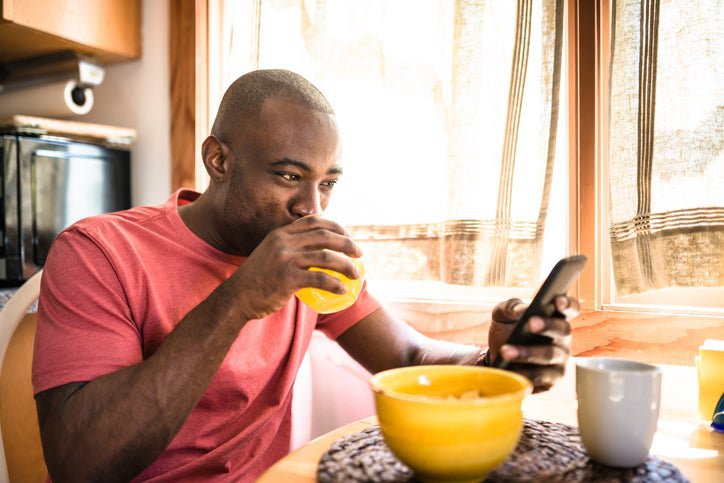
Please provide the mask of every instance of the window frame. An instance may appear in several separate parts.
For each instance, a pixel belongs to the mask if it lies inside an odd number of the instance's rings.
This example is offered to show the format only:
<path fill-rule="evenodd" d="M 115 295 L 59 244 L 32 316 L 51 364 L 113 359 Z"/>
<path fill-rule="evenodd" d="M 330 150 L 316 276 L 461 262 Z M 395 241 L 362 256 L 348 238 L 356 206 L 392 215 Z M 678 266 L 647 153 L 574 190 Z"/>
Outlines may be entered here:
<path fill-rule="evenodd" d="M 607 48 L 608 30 L 602 27 L 609 25 L 610 15 L 604 16 L 604 12 L 610 12 L 610 0 L 589 1 L 583 0 L 568 0 L 566 4 L 569 42 L 568 58 L 569 126 L 569 147 L 570 239 L 569 244 L 575 252 L 588 254 L 590 260 L 571 293 L 579 298 L 583 309 L 598 310 L 602 304 L 602 287 L 606 285 L 607 277 L 602 276 L 608 270 L 602 270 L 602 254 L 605 237 L 603 214 L 600 204 L 603 199 L 603 160 L 602 123 L 596 121 L 603 118 L 602 102 L 606 85 L 602 80 L 607 78 Z"/>
<path fill-rule="evenodd" d="M 664 313 L 724 317 L 724 308 L 701 305 L 693 306 L 665 305 L 663 301 L 673 298 L 685 299 L 685 294 L 693 292 L 696 288 L 678 288 L 661 289 L 661 293 L 643 294 L 630 298 L 638 301 L 632 303 L 624 299 L 616 299 L 613 281 L 610 244 L 608 237 L 609 215 L 608 140 L 609 114 L 608 110 L 611 55 L 611 25 L 614 0 L 567 0 L 569 37 L 576 39 L 574 48 L 569 49 L 569 69 L 576 74 L 569 76 L 569 114 L 570 132 L 577 134 L 569 139 L 571 201 L 572 247 L 579 246 L 579 253 L 591 254 L 588 265 L 579 280 L 578 295 L 584 309 L 607 311 L 651 313 Z M 710 293 L 719 296 L 721 289 L 702 288 L 699 299 Z"/>

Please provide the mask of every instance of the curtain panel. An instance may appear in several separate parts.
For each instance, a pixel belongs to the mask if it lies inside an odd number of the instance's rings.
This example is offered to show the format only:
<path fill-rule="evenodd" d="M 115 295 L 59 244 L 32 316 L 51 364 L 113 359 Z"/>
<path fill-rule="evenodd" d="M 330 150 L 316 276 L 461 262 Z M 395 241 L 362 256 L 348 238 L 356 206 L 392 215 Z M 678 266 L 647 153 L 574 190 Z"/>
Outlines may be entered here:
<path fill-rule="evenodd" d="M 447 168 L 448 188 L 444 202 L 447 206 L 444 219 L 423 223 L 388 226 L 358 225 L 349 228 L 363 247 L 377 277 L 389 280 L 431 280 L 469 286 L 535 287 L 540 269 L 542 242 L 550 195 L 557 131 L 563 26 L 563 1 L 542 1 L 492 2 L 460 0 L 455 2 L 451 56 L 446 75 L 438 80 L 439 88 L 449 92 L 449 96 L 438 96 L 436 109 L 443 114 L 442 123 L 447 134 L 447 149 L 443 163 Z"/>
<path fill-rule="evenodd" d="M 610 176 L 610 237 L 613 267 L 617 295 L 631 295 L 668 287 L 724 287 L 724 64 L 721 59 L 724 46 L 724 4 L 720 1 L 654 0 L 616 0 L 614 4 L 610 89 L 609 162 Z"/>
<path fill-rule="evenodd" d="M 243 2 L 226 0 L 224 10 L 230 24 L 223 41 L 224 57 L 233 61 L 222 65 L 225 84 L 251 68 L 289 68 L 306 76 L 321 88 L 336 110 L 344 144 L 344 175 L 327 215 L 343 222 L 365 251 L 366 271 L 371 278 L 386 280 L 428 280 L 475 286 L 535 287 L 540 270 L 542 243 L 550 196 L 558 119 L 558 96 L 562 66 L 563 0 L 247 0 Z"/>

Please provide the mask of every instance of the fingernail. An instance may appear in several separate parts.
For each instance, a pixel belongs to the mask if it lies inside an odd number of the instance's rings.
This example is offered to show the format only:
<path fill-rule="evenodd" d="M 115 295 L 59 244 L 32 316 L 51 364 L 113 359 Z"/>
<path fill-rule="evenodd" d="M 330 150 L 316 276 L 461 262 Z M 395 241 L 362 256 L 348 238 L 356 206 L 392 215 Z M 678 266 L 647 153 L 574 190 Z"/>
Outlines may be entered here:
<path fill-rule="evenodd" d="M 557 297 L 555 301 L 556 309 L 560 312 L 562 312 L 568 308 L 568 300 L 564 297 Z"/>
<path fill-rule="evenodd" d="M 545 325 L 544 321 L 539 317 L 533 317 L 529 320 L 528 327 L 529 325 L 529 330 L 533 332 L 539 332 L 544 329 Z"/>
<path fill-rule="evenodd" d="M 503 358 L 507 360 L 511 360 L 515 359 L 518 355 L 519 353 L 517 349 L 515 347 L 507 345 L 503 345 L 501 349 L 501 354 Z"/>

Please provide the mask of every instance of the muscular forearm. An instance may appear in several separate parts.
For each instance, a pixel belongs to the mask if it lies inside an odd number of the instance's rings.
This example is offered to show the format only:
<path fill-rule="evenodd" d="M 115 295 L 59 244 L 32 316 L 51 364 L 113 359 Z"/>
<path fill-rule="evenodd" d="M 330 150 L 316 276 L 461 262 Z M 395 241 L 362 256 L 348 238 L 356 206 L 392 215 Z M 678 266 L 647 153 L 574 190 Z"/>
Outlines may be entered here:
<path fill-rule="evenodd" d="M 70 384 L 38 394 L 38 410 L 45 456 L 49 472 L 54 481 L 127 481 L 153 462 L 165 449 L 202 396 L 247 319 L 238 309 L 233 282 L 227 281 L 184 318 L 150 358 L 138 364 L 99 378 L 87 384 Z"/>
<path fill-rule="evenodd" d="M 413 351 L 411 360 L 409 365 L 450 364 L 459 364 L 472 365 L 476 364 L 481 354 L 481 350 L 478 346 L 465 345 L 446 341 L 436 340 L 425 337 L 423 340 L 419 340 L 416 349 Z"/>
<path fill-rule="evenodd" d="M 477 346 L 466 345 L 432 339 L 421 334 L 385 309 L 380 308 L 339 336 L 337 342 L 356 360 L 372 373 L 387 369 L 406 366 L 429 364 L 476 364 L 481 351 Z"/>

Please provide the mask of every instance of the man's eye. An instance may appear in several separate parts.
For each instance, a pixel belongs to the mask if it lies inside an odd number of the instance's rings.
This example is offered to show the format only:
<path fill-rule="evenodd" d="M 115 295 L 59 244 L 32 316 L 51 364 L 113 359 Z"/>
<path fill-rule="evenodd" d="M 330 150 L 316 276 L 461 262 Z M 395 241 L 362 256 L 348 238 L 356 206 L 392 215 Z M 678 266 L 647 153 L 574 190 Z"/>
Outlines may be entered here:
<path fill-rule="evenodd" d="M 279 172 L 281 173 L 277 173 L 279 176 L 288 181 L 297 181 L 301 178 L 298 174 Z"/>
<path fill-rule="evenodd" d="M 338 180 L 329 180 L 323 182 L 322 185 L 323 186 L 329 189 L 331 189 L 337 184 Z"/>

